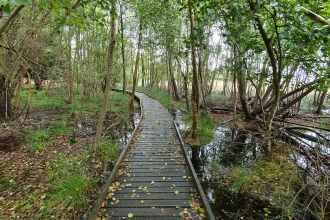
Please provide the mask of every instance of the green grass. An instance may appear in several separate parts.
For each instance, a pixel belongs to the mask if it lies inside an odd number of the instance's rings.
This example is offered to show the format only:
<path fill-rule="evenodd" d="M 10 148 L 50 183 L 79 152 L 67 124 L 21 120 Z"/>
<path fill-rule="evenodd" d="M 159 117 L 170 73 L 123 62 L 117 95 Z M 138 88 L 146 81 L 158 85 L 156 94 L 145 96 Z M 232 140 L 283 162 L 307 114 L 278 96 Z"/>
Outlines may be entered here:
<path fill-rule="evenodd" d="M 84 172 L 75 172 L 70 174 L 69 178 L 56 178 L 53 182 L 52 180 L 52 185 L 49 197 L 46 203 L 48 208 L 51 210 L 61 210 L 65 209 L 70 210 L 77 210 L 81 206 L 91 201 L 87 197 L 86 190 L 92 188 L 94 184 L 86 175 Z"/>
<path fill-rule="evenodd" d="M 3 175 L 1 168 L 0 171 L 0 193 L 1 193 L 6 190 L 10 188 L 15 189 L 19 186 L 19 182 L 18 184 L 15 179 L 6 179 Z"/>
<path fill-rule="evenodd" d="M 33 131 L 27 136 L 27 140 L 28 140 L 30 144 L 27 146 L 27 150 L 32 151 L 41 151 L 45 150 L 46 144 L 49 141 L 50 137 L 50 133 L 49 129 L 42 130 L 41 128 L 41 130 Z"/>
<path fill-rule="evenodd" d="M 33 90 L 31 96 L 31 102 L 32 106 L 38 108 L 51 107 L 55 107 L 64 106 L 67 104 L 65 100 L 66 99 L 61 96 L 52 96 L 46 97 L 45 95 L 45 91 L 39 91 Z M 25 90 L 21 92 L 21 95 L 22 103 L 26 103 L 28 99 L 28 93 L 30 93 L 26 90 Z"/>
<path fill-rule="evenodd" d="M 223 192 L 228 192 L 258 201 L 264 201 L 270 209 L 283 210 L 284 213 L 297 214 L 296 206 L 299 201 L 295 201 L 297 192 L 303 187 L 302 179 L 299 178 L 300 172 L 298 168 L 283 156 L 274 154 L 272 160 L 268 160 L 263 158 L 249 164 L 233 166 L 231 169 L 227 170 L 224 176 L 226 182 Z"/>
<path fill-rule="evenodd" d="M 49 129 L 53 136 L 54 135 L 66 135 L 70 134 L 72 128 L 69 126 L 68 125 L 65 120 L 63 120 L 49 127 Z"/>
<path fill-rule="evenodd" d="M 31 105 L 36 108 L 47 108 L 56 107 L 62 109 L 67 109 L 69 114 L 77 114 L 81 111 L 84 112 L 88 112 L 102 108 L 104 94 L 100 93 L 95 95 L 91 95 L 84 100 L 84 104 L 82 106 L 83 98 L 81 95 L 75 95 L 71 104 L 67 104 L 65 95 L 54 95 L 46 97 L 45 95 L 45 91 L 39 91 L 33 90 L 31 97 Z M 129 105 L 129 95 L 118 92 L 114 92 L 110 91 L 111 95 L 110 96 L 110 100 L 108 105 L 112 112 L 119 112 L 128 111 Z M 22 103 L 26 103 L 28 98 L 28 91 L 24 89 L 21 94 Z"/>
<path fill-rule="evenodd" d="M 47 170 L 47 175 L 50 180 L 50 189 L 46 198 L 45 203 L 45 211 L 49 214 L 53 213 L 56 210 L 76 210 L 83 205 L 90 202 L 87 195 L 88 190 L 92 190 L 95 186 L 94 182 L 86 175 L 86 171 L 83 164 L 83 158 L 75 157 L 66 155 L 62 155 L 50 162 L 50 166 L 51 168 Z"/>
<path fill-rule="evenodd" d="M 144 87 L 138 87 L 137 90 L 138 91 L 144 92 L 150 95 L 156 99 L 166 108 L 170 110 L 171 110 L 173 106 L 172 105 L 172 101 L 170 95 L 167 91 L 161 91 L 154 89 L 147 89 Z"/>
<path fill-rule="evenodd" d="M 130 98 L 128 94 L 124 94 L 121 92 L 114 92 L 112 91 L 111 93 L 109 105 L 111 109 L 111 111 L 116 113 L 123 112 L 128 112 L 129 110 L 129 100 Z M 112 103 L 116 103 L 115 105 Z"/>
<path fill-rule="evenodd" d="M 215 172 L 218 173 L 221 171 L 221 167 L 219 163 L 220 162 L 216 160 L 212 160 L 210 164 L 210 165 Z"/>
<path fill-rule="evenodd" d="M 205 113 L 201 113 L 198 119 L 197 126 L 197 135 L 201 144 L 204 144 L 210 142 L 213 138 L 214 136 L 215 124 L 213 120 L 210 115 L 211 114 Z M 192 123 L 193 114 L 192 111 L 188 111 L 187 114 L 184 115 L 182 119 L 187 123 L 191 125 Z"/>
<path fill-rule="evenodd" d="M 213 106 L 220 104 L 218 103 L 223 104 L 231 104 L 233 103 L 233 99 L 229 98 L 231 97 L 226 96 L 222 93 L 221 92 L 217 92 L 207 97 L 206 98 L 206 102 L 208 106 L 212 105 Z"/>
<path fill-rule="evenodd" d="M 234 169 L 233 174 L 235 178 L 233 178 L 233 180 L 231 190 L 233 192 L 237 192 L 241 190 L 248 184 L 254 181 L 255 177 L 256 176 L 251 175 L 251 172 L 245 169 L 243 169 L 239 167 L 238 167 Z"/>
<path fill-rule="evenodd" d="M 102 161 L 105 162 L 109 162 L 109 161 L 113 162 L 118 158 L 119 154 L 119 153 L 116 149 L 114 143 L 113 145 L 112 141 L 108 140 L 109 141 L 102 142 L 100 145 L 100 156 Z"/>

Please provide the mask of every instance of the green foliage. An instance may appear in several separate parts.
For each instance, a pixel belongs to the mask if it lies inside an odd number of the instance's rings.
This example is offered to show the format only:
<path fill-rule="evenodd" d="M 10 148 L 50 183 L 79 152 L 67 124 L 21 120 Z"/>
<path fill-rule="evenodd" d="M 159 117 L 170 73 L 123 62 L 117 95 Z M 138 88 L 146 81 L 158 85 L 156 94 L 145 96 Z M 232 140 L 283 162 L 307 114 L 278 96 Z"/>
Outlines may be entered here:
<path fill-rule="evenodd" d="M 150 95 L 156 99 L 166 108 L 170 110 L 172 109 L 172 102 L 170 96 L 166 91 L 162 91 L 154 89 L 148 89 L 144 87 L 139 87 L 138 90 L 142 92 L 144 92 Z"/>
<path fill-rule="evenodd" d="M 0 193 L 1 193 L 6 190 L 10 188 L 14 189 L 18 187 L 19 185 L 19 183 L 14 179 L 8 179 L 3 176 L 2 170 L 0 167 Z"/>
<path fill-rule="evenodd" d="M 27 146 L 27 150 L 34 151 L 41 151 L 45 150 L 46 144 L 49 141 L 50 137 L 50 133 L 49 129 L 39 129 L 41 130 L 33 131 L 27 136 L 27 138 L 29 141 L 29 145 Z"/>
<path fill-rule="evenodd" d="M 69 127 L 65 120 L 63 120 L 51 126 L 50 127 L 49 129 L 53 136 L 54 135 L 68 135 L 71 131 L 71 127 Z"/>
<path fill-rule="evenodd" d="M 250 164 L 245 164 L 244 167 L 240 166 L 236 166 L 231 169 L 226 171 L 226 178 L 230 192 L 234 193 L 238 193 L 249 198 L 253 197 L 257 200 L 265 201 L 269 201 L 268 209 L 272 207 L 278 208 L 288 213 L 293 214 L 297 212 L 294 207 L 296 202 L 295 199 L 297 193 L 303 185 L 302 181 L 299 177 L 299 171 L 297 167 L 285 158 L 275 153 L 272 160 L 266 160 L 262 158 L 257 161 Z"/>
<path fill-rule="evenodd" d="M 211 141 L 214 136 L 215 125 L 213 119 L 212 119 L 210 114 L 206 113 L 202 113 L 199 118 L 198 120 L 197 127 L 197 134 L 201 143 L 207 143 Z"/>
<path fill-rule="evenodd" d="M 233 192 L 237 192 L 241 190 L 252 181 L 253 181 L 254 178 L 248 170 L 243 169 L 239 167 L 238 167 L 234 169 L 233 174 L 235 178 L 233 180 L 231 191 Z"/>
<path fill-rule="evenodd" d="M 102 142 L 100 145 L 100 159 L 105 162 L 109 162 L 110 161 L 114 162 L 118 157 L 119 155 L 119 153 L 115 147 L 115 145 L 112 141 L 108 140 L 109 141 Z"/>
<path fill-rule="evenodd" d="M 11 10 L 11 5 L 27 5 L 31 3 L 31 0 L 0 0 L 0 6 L 4 6 L 4 12 L 8 14 L 9 14 Z"/>
<path fill-rule="evenodd" d="M 211 96 L 206 97 L 206 101 L 208 106 L 215 106 L 220 104 L 224 105 L 228 104 L 232 104 L 233 100 L 229 97 L 220 92 L 217 92 L 210 95 Z"/>
<path fill-rule="evenodd" d="M 221 167 L 219 163 L 219 161 L 212 160 L 210 164 L 213 170 L 217 173 L 219 173 L 221 169 Z"/>
<path fill-rule="evenodd" d="M 82 167 L 84 167 L 82 158 L 62 155 L 50 162 L 51 168 L 48 169 L 47 175 L 51 181 L 50 184 L 50 189 L 47 197 L 45 201 L 46 206 L 45 211 L 50 214 L 55 210 L 72 210 L 70 209 L 77 210 L 81 206 L 89 202 L 90 202 L 87 196 L 87 191 L 92 189 L 94 185 L 93 181 L 86 175 L 86 170 Z"/>
<path fill-rule="evenodd" d="M 31 102 L 32 106 L 37 108 L 54 107 L 61 107 L 66 105 L 65 99 L 61 96 L 54 96 L 46 97 L 45 95 L 45 91 L 39 91 L 33 90 L 32 93 L 31 98 Z M 28 99 L 29 91 L 25 90 L 21 92 L 21 98 L 23 103 L 26 103 Z"/>
<path fill-rule="evenodd" d="M 213 119 L 212 119 L 210 114 L 206 113 L 201 113 L 200 117 L 198 118 L 197 127 L 197 132 L 196 132 L 200 142 L 200 144 L 204 144 L 210 142 L 214 136 L 215 125 Z M 187 114 L 184 115 L 182 119 L 187 123 L 190 124 L 192 123 L 193 114 L 192 111 L 188 111 Z"/>
<path fill-rule="evenodd" d="M 110 99 L 110 103 L 116 103 L 116 105 L 111 105 L 111 111 L 117 113 L 124 112 L 128 112 L 129 108 L 129 104 L 128 106 L 129 100 L 129 96 L 128 94 L 124 94 L 120 92 L 112 92 L 111 95 Z"/>

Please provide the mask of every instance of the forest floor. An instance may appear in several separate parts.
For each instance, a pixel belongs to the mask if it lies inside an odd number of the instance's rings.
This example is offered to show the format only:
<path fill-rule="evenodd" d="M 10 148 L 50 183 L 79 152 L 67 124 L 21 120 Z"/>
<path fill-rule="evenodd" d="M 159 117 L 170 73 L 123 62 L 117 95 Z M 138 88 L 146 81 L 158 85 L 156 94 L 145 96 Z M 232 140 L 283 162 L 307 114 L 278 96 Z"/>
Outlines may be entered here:
<path fill-rule="evenodd" d="M 101 189 L 112 168 L 115 158 L 104 158 L 93 155 L 92 146 L 95 131 L 87 127 L 89 131 L 81 132 L 76 132 L 74 142 L 72 139 L 73 135 L 72 131 L 74 126 L 74 117 L 69 115 L 64 116 L 66 109 L 56 108 L 44 108 L 32 109 L 29 115 L 22 125 L 20 123 L 22 118 L 9 122 L 2 123 L 0 130 L 0 219 L 85 219 L 94 202 L 98 196 Z M 63 183 L 75 175 L 79 171 L 85 174 L 85 178 L 92 183 L 85 186 L 81 183 L 72 182 L 71 185 L 54 195 L 54 184 Z M 122 116 L 115 113 L 109 113 L 106 120 L 108 126 L 122 124 Z M 96 123 L 97 114 L 96 110 L 88 113 L 89 119 L 92 123 L 88 126 L 94 127 Z M 71 195 L 66 190 L 74 191 L 77 186 L 77 195 Z M 80 195 L 79 187 L 84 187 L 85 195 Z M 80 200 L 86 204 L 77 205 L 80 201 L 73 200 Z M 59 178 L 68 175 L 68 178 L 63 179 Z M 69 199 L 74 201 L 65 201 Z M 65 195 L 57 195 L 61 193 Z"/>

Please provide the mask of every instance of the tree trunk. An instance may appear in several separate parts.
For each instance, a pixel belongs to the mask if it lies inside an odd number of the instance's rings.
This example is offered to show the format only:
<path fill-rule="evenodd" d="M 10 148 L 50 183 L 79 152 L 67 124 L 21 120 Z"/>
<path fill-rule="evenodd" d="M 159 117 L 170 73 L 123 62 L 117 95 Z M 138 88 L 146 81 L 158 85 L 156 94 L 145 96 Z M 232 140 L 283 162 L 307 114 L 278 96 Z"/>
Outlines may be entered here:
<path fill-rule="evenodd" d="M 131 95 L 130 100 L 130 110 L 133 111 L 134 109 L 134 99 L 137 81 L 137 76 L 139 63 L 140 53 L 142 41 L 142 18 L 140 21 L 139 28 L 138 45 L 136 59 L 134 71 L 133 76 L 133 86 Z"/>
<path fill-rule="evenodd" d="M 123 93 L 127 92 L 126 91 L 126 84 L 127 86 L 126 77 L 126 68 L 125 53 L 124 36 L 123 18 L 123 12 L 124 14 L 122 7 L 123 2 L 121 2 L 120 7 L 120 16 L 121 36 L 122 43 L 121 46 L 122 61 L 123 77 Z"/>
<path fill-rule="evenodd" d="M 276 112 L 277 116 L 278 114 L 282 114 L 294 105 L 299 102 L 303 98 L 315 89 L 315 87 L 311 87 L 297 97 L 290 102 L 288 103 L 279 110 L 277 111 Z"/>
<path fill-rule="evenodd" d="M 9 95 L 9 88 L 10 82 L 7 77 L 6 78 L 3 74 L 1 77 L 0 75 L 0 119 L 7 119 L 13 117 L 13 113 L 11 103 L 11 98 Z"/>
<path fill-rule="evenodd" d="M 239 96 L 241 104 L 242 109 L 245 115 L 245 119 L 248 120 L 254 120 L 254 118 L 251 114 L 251 108 L 246 98 L 246 82 L 245 75 L 243 72 L 241 64 L 239 63 L 240 57 L 241 57 L 237 50 L 237 46 L 235 45 L 233 49 L 234 49 L 234 73 L 237 77 L 238 88 Z M 235 89 L 235 87 L 234 82 L 233 85 Z"/>
<path fill-rule="evenodd" d="M 171 53 L 168 48 L 168 64 L 169 72 L 171 79 L 172 89 L 173 93 L 173 97 L 175 101 L 179 101 L 180 99 L 178 94 L 176 82 L 174 76 L 173 70 L 172 59 Z"/>
<path fill-rule="evenodd" d="M 320 100 L 318 104 L 318 107 L 315 113 L 317 114 L 321 114 L 321 112 L 324 101 L 325 100 L 328 89 L 324 90 L 326 91 L 323 91 L 322 96 L 321 94 Z"/>
<path fill-rule="evenodd" d="M 274 92 L 274 99 L 273 104 L 269 113 L 267 117 L 265 125 L 266 135 L 266 139 L 264 147 L 265 152 L 267 156 L 271 156 L 271 149 L 272 145 L 271 138 L 271 132 L 273 120 L 278 103 L 280 99 L 280 95 L 281 67 L 281 57 L 277 60 L 274 53 L 271 39 L 268 37 L 266 32 L 264 28 L 264 24 L 261 22 L 260 17 L 256 16 L 258 12 L 256 6 L 256 4 L 250 0 L 248 2 L 251 10 L 255 16 L 254 15 L 254 19 L 256 23 L 257 28 L 262 38 L 265 45 L 266 49 L 272 68 L 272 80 Z M 278 52 L 279 56 L 281 56 L 281 52 L 280 50 L 276 52 Z"/>
<path fill-rule="evenodd" d="M 98 120 L 95 137 L 94 144 L 94 153 L 99 153 L 100 149 L 99 145 L 101 138 L 102 127 L 109 99 L 109 94 L 112 76 L 113 68 L 114 52 L 116 41 L 116 10 L 115 5 L 116 7 L 116 1 L 114 0 L 111 4 L 111 13 L 110 11 L 111 16 L 110 33 L 111 31 L 110 41 L 108 49 L 108 59 L 107 63 L 108 67 L 106 79 L 105 91 L 104 96 L 103 103 Z"/>
<path fill-rule="evenodd" d="M 67 102 L 71 104 L 73 100 L 73 75 L 71 63 L 71 27 L 69 27 L 68 30 L 68 37 L 67 42 L 68 46 L 66 55 L 67 57 L 67 85 L 68 93 Z"/>
<path fill-rule="evenodd" d="M 202 64 L 203 66 L 201 55 L 200 53 L 198 59 L 199 64 L 198 69 L 198 73 L 200 81 L 200 89 L 203 102 L 205 110 L 207 110 L 207 106 L 205 98 L 203 85 L 204 81 L 203 83 L 202 71 L 203 67 Z"/>
<path fill-rule="evenodd" d="M 191 49 L 192 69 L 193 67 L 192 92 L 191 97 L 193 116 L 193 120 L 192 125 L 190 131 L 190 138 L 193 140 L 197 140 L 197 125 L 199 110 L 199 93 L 197 65 L 196 58 L 196 54 L 195 41 L 193 36 L 193 32 L 195 27 L 194 16 L 194 12 L 192 7 L 190 5 L 189 9 L 190 27 Z M 192 2 L 192 0 L 189 1 Z"/>
<path fill-rule="evenodd" d="M 142 67 L 141 65 L 142 69 L 142 73 L 141 86 L 144 87 L 145 87 L 145 74 L 146 76 L 145 71 L 144 58 L 142 54 L 141 55 L 141 63 Z"/>
<path fill-rule="evenodd" d="M 18 6 L 11 10 L 11 11 L 8 17 L 4 19 L 1 19 L 0 24 L 0 36 L 2 33 L 9 24 L 19 13 L 24 7 L 26 5 L 20 5 Z"/>

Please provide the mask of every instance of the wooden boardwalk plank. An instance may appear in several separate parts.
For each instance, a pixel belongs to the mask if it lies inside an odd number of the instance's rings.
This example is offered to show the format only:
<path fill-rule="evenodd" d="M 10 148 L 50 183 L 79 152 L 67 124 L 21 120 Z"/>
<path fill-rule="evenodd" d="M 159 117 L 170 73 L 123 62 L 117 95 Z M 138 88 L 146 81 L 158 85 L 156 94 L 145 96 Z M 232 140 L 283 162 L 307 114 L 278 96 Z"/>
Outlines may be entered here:
<path fill-rule="evenodd" d="M 133 219 L 180 219 L 180 216 L 191 216 L 192 219 L 199 219 L 204 216 L 197 209 L 199 206 L 204 208 L 205 206 L 198 189 L 196 177 L 189 165 L 171 116 L 164 107 L 160 105 L 158 101 L 142 93 L 137 92 L 136 95 L 141 101 L 143 119 L 140 126 L 140 131 L 135 135 L 120 169 L 117 174 L 118 178 L 109 188 L 108 197 L 103 206 L 103 215 L 102 219 L 106 218 L 115 219 L 121 219 L 128 216 L 129 212 L 133 214 Z M 214 214 L 204 213 L 207 219 Z"/>

